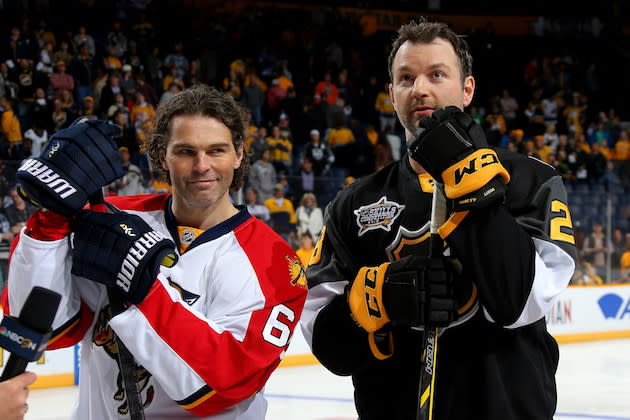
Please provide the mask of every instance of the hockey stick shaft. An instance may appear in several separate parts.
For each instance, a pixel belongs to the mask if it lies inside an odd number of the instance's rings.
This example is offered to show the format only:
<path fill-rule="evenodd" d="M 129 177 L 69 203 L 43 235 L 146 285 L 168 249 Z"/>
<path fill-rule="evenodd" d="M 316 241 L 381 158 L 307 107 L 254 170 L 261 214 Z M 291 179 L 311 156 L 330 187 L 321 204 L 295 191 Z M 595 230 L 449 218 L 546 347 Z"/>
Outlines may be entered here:
<path fill-rule="evenodd" d="M 423 362 L 420 377 L 417 416 L 417 420 L 431 420 L 433 416 L 433 409 L 434 389 L 436 370 L 439 332 L 439 328 L 426 324 L 423 336 L 422 358 Z M 442 183 L 435 182 L 432 200 L 431 221 L 430 220 L 429 258 L 438 255 L 442 255 L 442 251 L 443 241 L 438 232 L 438 228 L 446 221 L 446 200 Z M 429 308 L 426 308 L 427 315 L 425 319 L 429 319 L 428 314 Z M 430 302 L 429 295 L 424 302 Z M 429 288 L 427 287 L 425 293 L 429 294 Z"/>
<path fill-rule="evenodd" d="M 118 348 L 117 361 L 122 378 L 131 420 L 144 420 L 145 417 L 142 405 L 142 399 L 139 388 L 138 380 L 136 372 L 136 364 L 133 356 L 120 339 L 113 333 L 114 340 Z M 115 288 L 109 287 L 107 290 L 112 317 L 122 313 L 126 308 L 121 296 Z M 90 206 L 93 211 L 104 212 L 112 212 L 114 211 L 106 206 L 102 191 L 100 191 L 89 198 Z"/>

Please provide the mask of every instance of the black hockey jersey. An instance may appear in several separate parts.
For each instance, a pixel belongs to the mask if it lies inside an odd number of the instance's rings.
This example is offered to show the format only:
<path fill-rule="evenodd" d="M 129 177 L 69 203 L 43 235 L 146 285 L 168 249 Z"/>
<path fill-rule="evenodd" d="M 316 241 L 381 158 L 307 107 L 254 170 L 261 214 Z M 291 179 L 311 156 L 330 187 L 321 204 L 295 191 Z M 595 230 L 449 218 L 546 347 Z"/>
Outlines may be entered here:
<path fill-rule="evenodd" d="M 556 404 L 555 374 L 559 355 L 557 343 L 547 331 L 544 315 L 549 311 L 556 297 L 568 284 L 577 261 L 573 229 L 562 179 L 552 167 L 538 160 L 497 148 L 498 157 L 511 176 L 505 204 L 498 207 L 459 213 L 441 231 L 448 251 L 462 263 L 463 270 L 457 282 L 473 282 L 477 290 L 477 301 L 454 325 L 442 331 L 438 348 L 433 418 L 437 420 L 491 419 L 552 419 Z M 352 320 L 345 293 L 361 266 L 376 266 L 408 254 L 427 255 L 432 194 L 432 179 L 427 175 L 417 176 L 405 158 L 348 186 L 326 209 L 324 227 L 307 271 L 309 292 L 302 319 L 304 336 L 320 362 L 336 375 L 352 375 L 355 389 L 355 402 L 360 419 L 415 419 L 422 348 L 422 331 L 404 327 L 386 327 L 376 335 L 388 337 L 389 358 L 369 344 L 367 333 Z"/>

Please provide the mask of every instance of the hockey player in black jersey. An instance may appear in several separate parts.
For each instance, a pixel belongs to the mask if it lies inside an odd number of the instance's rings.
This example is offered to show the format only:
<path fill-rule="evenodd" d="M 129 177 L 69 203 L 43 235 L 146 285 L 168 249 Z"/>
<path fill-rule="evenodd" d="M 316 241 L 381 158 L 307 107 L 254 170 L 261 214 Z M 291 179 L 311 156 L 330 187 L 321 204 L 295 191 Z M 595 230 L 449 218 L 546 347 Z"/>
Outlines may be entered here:
<path fill-rule="evenodd" d="M 555 374 L 559 356 L 557 343 L 546 330 L 545 315 L 569 281 L 576 265 L 575 239 L 562 180 L 551 166 L 520 154 L 489 147 L 481 128 L 462 110 L 472 102 L 475 86 L 467 43 L 444 24 L 422 20 L 401 26 L 389 57 L 390 97 L 406 134 L 408 153 L 403 159 L 357 181 L 343 190 L 326 209 L 324 227 L 307 271 L 309 292 L 301 323 L 304 334 L 318 360 L 336 375 L 352 375 L 355 389 L 355 403 L 360 420 L 416 419 L 424 325 L 441 326 L 433 399 L 433 420 L 552 419 L 556 406 Z M 444 185 L 449 219 L 439 227 L 445 258 L 428 259 L 429 225 L 434 179 Z"/>

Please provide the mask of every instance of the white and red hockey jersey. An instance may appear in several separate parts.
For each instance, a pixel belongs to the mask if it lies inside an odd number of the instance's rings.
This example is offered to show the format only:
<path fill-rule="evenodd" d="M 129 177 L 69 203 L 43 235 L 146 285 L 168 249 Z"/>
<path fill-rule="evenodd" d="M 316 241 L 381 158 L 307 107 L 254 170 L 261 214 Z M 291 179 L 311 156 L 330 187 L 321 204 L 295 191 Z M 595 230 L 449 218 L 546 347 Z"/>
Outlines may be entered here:
<path fill-rule="evenodd" d="M 242 208 L 238 214 L 199 235 L 179 257 L 177 264 L 170 268 L 162 267 L 157 280 L 145 300 L 112 318 L 105 286 L 71 275 L 71 242 L 69 236 L 57 241 L 41 241 L 22 234 L 14 245 L 10 261 L 8 286 L 2 297 L 5 313 L 18 314 L 33 286 L 41 286 L 61 293 L 63 297 L 53 324 L 54 332 L 47 349 L 66 347 L 81 342 L 79 392 L 72 419 L 113 419 L 128 418 L 128 407 L 116 358 L 117 348 L 113 339 L 113 330 L 135 357 L 144 412 L 147 419 L 211 418 L 216 419 L 263 419 L 267 410 L 262 388 L 279 363 L 287 348 L 302 311 L 307 291 L 304 269 L 291 247 L 266 225 Z M 177 226 L 170 208 L 170 194 L 115 197 L 110 202 L 120 209 L 140 216 L 154 229 L 170 237 L 179 245 Z"/>

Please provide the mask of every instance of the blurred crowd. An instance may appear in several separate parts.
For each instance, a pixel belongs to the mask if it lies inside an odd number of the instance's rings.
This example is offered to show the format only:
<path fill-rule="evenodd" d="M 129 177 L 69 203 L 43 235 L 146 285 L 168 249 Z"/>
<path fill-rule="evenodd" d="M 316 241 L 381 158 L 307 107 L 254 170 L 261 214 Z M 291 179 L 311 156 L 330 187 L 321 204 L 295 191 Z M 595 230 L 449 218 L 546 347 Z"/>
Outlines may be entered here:
<path fill-rule="evenodd" d="M 385 60 L 390 33 L 364 35 L 356 24 L 334 15 L 309 14 L 298 9 L 264 14 L 250 8 L 238 14 L 220 13 L 201 19 L 191 16 L 170 29 L 152 13 L 152 2 L 118 2 L 112 8 L 90 9 L 86 2 L 77 2 L 89 12 L 74 24 L 59 25 L 55 13 L 24 13 L 7 18 L 0 34 L 0 196 L 4 197 L 0 214 L 2 241 L 8 243 L 34 209 L 15 194 L 13 175 L 22 158 L 39 154 L 49 137 L 81 116 L 111 120 L 122 127 L 122 136 L 117 140 L 127 175 L 108 186 L 108 194 L 124 195 L 168 191 L 170 186 L 154 180 L 142 142 L 150 134 L 152 118 L 159 104 L 194 83 L 206 83 L 228 92 L 247 109 L 249 120 L 247 146 L 252 166 L 245 187 L 231 197 L 235 203 L 248 205 L 251 213 L 272 225 L 307 261 L 323 224 L 323 207 L 347 184 L 405 156 L 405 138 L 390 101 Z M 606 277 L 606 260 L 609 253 L 615 273 L 608 280 L 630 282 L 630 199 L 630 141 L 628 127 L 602 89 L 606 69 L 600 69 L 587 51 L 562 47 L 523 51 L 511 76 L 494 77 L 492 64 L 488 64 L 489 46 L 500 42 L 490 31 L 469 34 L 472 51 L 481 51 L 482 63 L 473 72 L 481 82 L 493 78 L 493 83 L 481 84 L 480 95 L 467 110 L 483 128 L 490 144 L 535 157 L 555 167 L 565 180 L 578 237 L 582 263 L 575 275 L 574 284 L 591 284 Z M 607 221 L 601 206 L 614 196 L 612 239 L 603 238 Z M 595 43 L 601 32 L 581 34 Z"/>

